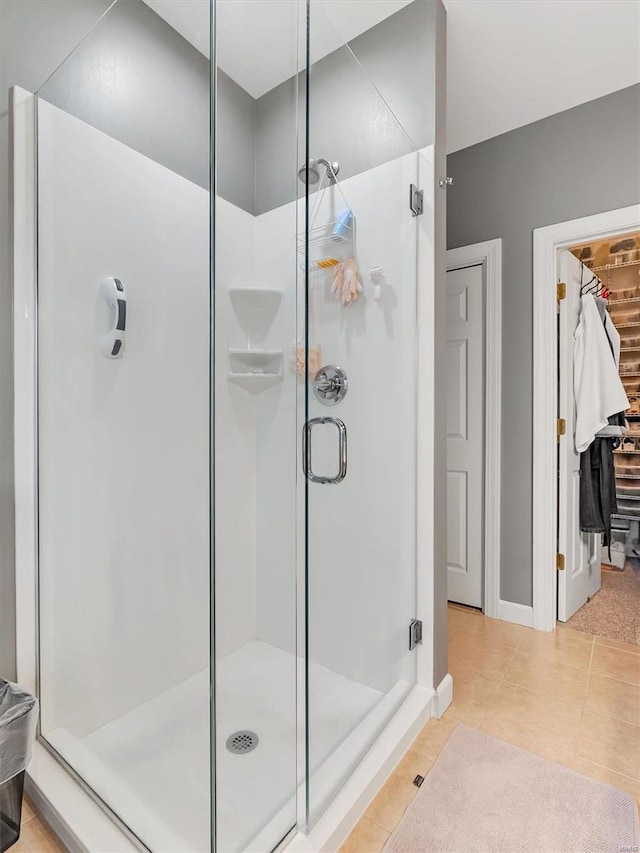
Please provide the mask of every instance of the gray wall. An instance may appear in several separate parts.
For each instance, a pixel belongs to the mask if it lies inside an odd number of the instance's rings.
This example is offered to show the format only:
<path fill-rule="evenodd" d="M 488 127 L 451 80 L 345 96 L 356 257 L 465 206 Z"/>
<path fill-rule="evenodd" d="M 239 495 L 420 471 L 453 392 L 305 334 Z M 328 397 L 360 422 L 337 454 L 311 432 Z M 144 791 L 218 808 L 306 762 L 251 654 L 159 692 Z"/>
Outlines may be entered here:
<path fill-rule="evenodd" d="M 209 186 L 209 65 L 208 60 L 140 0 L 119 0 L 39 91 L 42 98 L 205 188 Z"/>
<path fill-rule="evenodd" d="M 210 65 L 208 60 L 141 0 L 119 0 L 39 90 L 41 97 L 206 189 L 209 185 L 209 111 Z M 219 70 L 217 96 L 218 124 L 218 187 L 220 195 L 246 210 L 254 211 L 254 166 L 255 100 L 223 72 Z M 19 45 L 29 38 L 24 19 L 31 20 L 34 29 L 49 22 L 40 12 L 41 0 L 19 4 L 14 0 L 1 0 L 13 13 L 3 36 Z M 83 5 L 75 0 L 47 4 L 48 14 L 65 15 L 74 22 Z M 109 3 L 99 2 L 99 12 L 91 18 L 82 36 Z M 15 79 L 10 56 L 7 62 L 9 86 Z M 36 82 L 37 89 L 55 69 L 51 67 Z M 79 18 L 86 24 L 86 15 Z"/>
<path fill-rule="evenodd" d="M 429 0 L 415 1 L 354 39 L 350 43 L 313 64 L 310 79 L 310 156 L 339 161 L 341 180 L 430 144 L 434 139 L 435 4 Z M 298 80 L 291 78 L 257 100 L 256 129 L 256 186 L 255 213 L 259 214 L 293 200 L 300 187 L 292 178 L 304 159 L 304 152 L 296 149 L 296 121 L 302 139 L 305 83 L 304 74 Z"/>
<path fill-rule="evenodd" d="M 502 538 L 502 557 L 500 591 L 502 599 L 528 605 L 532 603 L 532 323 L 532 232 L 536 228 L 640 202 L 640 85 L 636 85 L 449 155 L 447 174 L 454 177 L 454 186 L 448 192 L 448 248 L 452 248 L 495 238 L 503 239 L 503 303 Z"/>
<path fill-rule="evenodd" d="M 434 550 L 433 554 L 434 580 L 433 600 L 434 686 L 438 686 L 448 672 L 447 551 L 446 501 L 441 500 L 447 489 L 446 460 L 446 409 L 447 399 L 446 376 L 446 217 L 447 193 L 441 191 L 436 184 L 433 188 L 434 198 L 434 242 L 435 266 L 433 310 L 434 336 L 434 499 Z M 437 33 L 434 46 L 436 75 L 433 85 L 434 98 L 429 98 L 435 111 L 435 148 L 434 173 L 436 177 L 446 173 L 446 13 L 442 3 L 438 2 L 435 9 Z M 429 194 L 425 189 L 428 208 Z"/>

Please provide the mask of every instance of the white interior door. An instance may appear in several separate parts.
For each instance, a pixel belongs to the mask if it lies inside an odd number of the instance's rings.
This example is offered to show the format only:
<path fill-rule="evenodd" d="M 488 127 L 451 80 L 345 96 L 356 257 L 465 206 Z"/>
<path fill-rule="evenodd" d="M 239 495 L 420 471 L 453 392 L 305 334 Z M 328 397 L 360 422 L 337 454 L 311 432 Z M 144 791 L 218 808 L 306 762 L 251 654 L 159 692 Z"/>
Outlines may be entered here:
<path fill-rule="evenodd" d="M 580 261 L 566 249 L 558 254 L 558 280 L 566 284 L 566 297 L 560 303 L 559 350 L 559 417 L 566 420 L 566 433 L 559 441 L 559 473 L 558 516 L 559 552 L 565 555 L 565 569 L 558 572 L 558 621 L 567 621 L 600 587 L 601 539 L 599 535 L 581 533 L 579 522 L 580 455 L 575 448 L 575 406 L 573 386 L 573 355 L 574 335 L 580 316 Z M 586 281 L 591 277 L 585 269 Z"/>
<path fill-rule="evenodd" d="M 483 489 L 484 423 L 483 267 L 479 265 L 448 271 L 447 276 L 447 542 L 448 599 L 474 607 L 482 607 L 483 581 L 483 546 L 484 512 Z"/>

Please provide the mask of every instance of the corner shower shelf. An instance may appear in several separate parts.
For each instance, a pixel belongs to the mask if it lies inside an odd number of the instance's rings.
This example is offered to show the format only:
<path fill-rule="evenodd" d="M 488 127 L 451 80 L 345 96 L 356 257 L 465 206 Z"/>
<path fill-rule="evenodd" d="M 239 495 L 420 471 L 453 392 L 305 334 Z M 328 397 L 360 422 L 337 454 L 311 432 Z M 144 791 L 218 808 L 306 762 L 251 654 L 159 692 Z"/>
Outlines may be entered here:
<path fill-rule="evenodd" d="M 245 319 L 261 315 L 268 316 L 271 321 L 279 308 L 283 293 L 282 290 L 270 288 L 244 287 L 229 288 L 229 295 L 233 306 L 240 319 Z"/>
<path fill-rule="evenodd" d="M 253 394 L 257 394 L 269 387 L 279 383 L 282 379 L 282 368 L 283 354 L 281 350 L 251 350 L 229 349 L 229 370 L 228 377 L 229 381 L 243 388 Z"/>
<path fill-rule="evenodd" d="M 230 382 L 244 388 L 251 394 L 257 394 L 279 383 L 282 379 L 282 374 L 261 374 L 249 373 L 239 374 L 229 373 L 228 378 Z"/>

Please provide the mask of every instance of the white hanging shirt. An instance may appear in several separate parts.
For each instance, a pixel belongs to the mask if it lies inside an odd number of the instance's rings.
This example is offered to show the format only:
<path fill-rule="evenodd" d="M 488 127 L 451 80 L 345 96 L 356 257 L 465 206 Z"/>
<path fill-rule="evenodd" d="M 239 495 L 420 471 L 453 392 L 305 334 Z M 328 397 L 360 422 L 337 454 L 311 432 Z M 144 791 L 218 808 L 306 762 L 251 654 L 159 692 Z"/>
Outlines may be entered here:
<path fill-rule="evenodd" d="M 582 307 L 579 323 L 574 335 L 574 392 L 576 407 L 575 443 L 577 452 L 584 452 L 592 442 L 598 432 L 608 425 L 608 418 L 629 408 L 629 402 L 622 382 L 618 373 L 618 364 L 620 345 L 619 335 L 608 315 L 603 323 L 593 296 L 588 294 L 582 297 Z"/>

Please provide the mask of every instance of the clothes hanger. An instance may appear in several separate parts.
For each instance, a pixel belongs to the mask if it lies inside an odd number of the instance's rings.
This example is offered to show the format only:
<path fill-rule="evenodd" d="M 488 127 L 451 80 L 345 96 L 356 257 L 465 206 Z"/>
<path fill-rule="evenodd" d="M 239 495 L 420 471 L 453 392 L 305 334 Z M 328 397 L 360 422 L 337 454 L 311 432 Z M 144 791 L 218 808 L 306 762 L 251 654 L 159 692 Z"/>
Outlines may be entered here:
<path fill-rule="evenodd" d="M 581 286 L 581 294 L 584 295 L 591 294 L 595 295 L 595 293 L 599 287 L 599 281 L 595 275 L 589 281 Z M 593 286 L 595 282 L 595 287 Z"/>
<path fill-rule="evenodd" d="M 595 296 L 601 296 L 604 289 L 602 282 L 595 274 L 590 281 L 585 285 L 584 284 L 585 289 L 582 294 L 591 294 Z"/>
<path fill-rule="evenodd" d="M 594 282 L 598 278 L 594 274 L 588 283 L 584 283 L 583 279 L 584 275 L 584 264 L 581 263 L 580 268 L 580 292 L 581 296 L 583 296 L 590 292 L 590 289 Z"/>
<path fill-rule="evenodd" d="M 597 275 L 593 274 L 589 282 L 585 283 L 583 281 L 584 269 L 584 264 L 581 263 L 580 272 L 580 292 L 581 296 L 589 294 L 607 299 L 609 298 L 610 293 L 601 280 Z"/>

